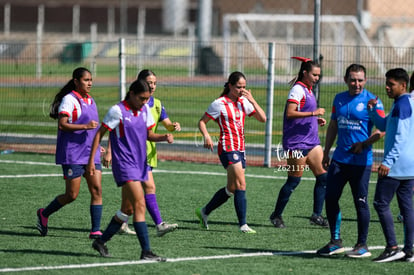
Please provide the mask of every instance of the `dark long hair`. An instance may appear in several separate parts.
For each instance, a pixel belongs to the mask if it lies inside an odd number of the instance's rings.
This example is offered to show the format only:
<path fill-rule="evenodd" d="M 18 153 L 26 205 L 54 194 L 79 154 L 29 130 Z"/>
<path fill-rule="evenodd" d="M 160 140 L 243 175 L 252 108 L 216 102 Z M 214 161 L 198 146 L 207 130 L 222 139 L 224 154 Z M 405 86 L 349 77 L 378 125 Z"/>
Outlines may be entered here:
<path fill-rule="evenodd" d="M 147 85 L 149 87 L 145 80 L 149 76 L 156 76 L 154 72 L 148 69 L 144 69 L 140 71 L 135 82 L 131 84 L 130 89 L 131 91 L 132 84 L 136 85 L 134 83 L 138 81 L 136 80 L 144 81 Z M 129 98 L 129 93 L 127 93 L 124 100 L 128 100 Z"/>
<path fill-rule="evenodd" d="M 234 85 L 242 78 L 246 80 L 246 78 L 244 74 L 238 71 L 234 71 L 236 72 L 232 72 L 229 77 L 227 82 L 225 83 L 224 88 L 220 96 L 220 97 L 226 95 L 230 92 L 230 89 L 229 84 Z"/>
<path fill-rule="evenodd" d="M 297 76 L 290 81 L 289 84 L 291 87 L 297 82 L 302 80 L 304 76 L 304 72 L 310 72 L 315 67 L 319 67 L 320 69 L 320 64 L 315 61 L 309 60 L 301 63 L 301 66 Z"/>
<path fill-rule="evenodd" d="M 125 98 L 125 100 L 127 100 L 129 99 L 129 95 L 131 92 L 135 95 L 143 93 L 150 90 L 149 86 L 146 81 L 139 79 L 137 79 L 130 85 L 129 90 Z"/>
<path fill-rule="evenodd" d="M 144 80 L 149 76 L 156 76 L 154 72 L 148 69 L 144 69 L 140 71 L 137 77 L 137 80 L 142 80 L 146 81 Z"/>
<path fill-rule="evenodd" d="M 72 79 L 68 81 L 66 85 L 57 93 L 53 101 L 50 106 L 50 117 L 54 119 L 57 119 L 59 115 L 58 113 L 58 109 L 64 96 L 76 89 L 75 83 L 74 81 L 75 79 L 80 80 L 83 76 L 85 72 L 91 73 L 89 70 L 83 67 L 78 67 L 73 71 L 72 75 Z"/>

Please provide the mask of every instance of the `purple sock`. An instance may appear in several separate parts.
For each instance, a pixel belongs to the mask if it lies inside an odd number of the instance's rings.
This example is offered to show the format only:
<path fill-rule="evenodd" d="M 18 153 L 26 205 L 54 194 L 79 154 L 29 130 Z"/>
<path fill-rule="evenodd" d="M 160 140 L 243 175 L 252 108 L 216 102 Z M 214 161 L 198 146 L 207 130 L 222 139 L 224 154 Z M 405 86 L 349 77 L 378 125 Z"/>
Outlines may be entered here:
<path fill-rule="evenodd" d="M 161 215 L 159 210 L 157 201 L 156 196 L 156 194 L 146 194 L 145 197 L 146 207 L 153 220 L 156 226 L 157 225 L 163 222 L 162 221 Z"/>

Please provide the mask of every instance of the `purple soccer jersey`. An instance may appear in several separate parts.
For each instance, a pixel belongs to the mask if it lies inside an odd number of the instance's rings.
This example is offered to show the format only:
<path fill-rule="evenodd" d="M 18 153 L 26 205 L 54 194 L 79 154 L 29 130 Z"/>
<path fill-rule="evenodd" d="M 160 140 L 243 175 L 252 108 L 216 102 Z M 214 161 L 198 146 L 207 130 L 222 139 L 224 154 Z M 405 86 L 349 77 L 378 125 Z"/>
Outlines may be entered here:
<path fill-rule="evenodd" d="M 318 133 L 318 123 L 316 115 L 302 118 L 288 119 L 286 117 L 286 108 L 285 110 L 284 114 L 283 133 L 283 148 L 286 150 L 303 150 L 310 149 L 320 144 Z M 302 82 L 297 82 L 292 88 L 289 93 L 286 107 L 289 102 L 292 102 L 298 104 L 297 111 L 304 112 L 314 112 L 317 108 L 317 103 L 314 94 Z"/>
<path fill-rule="evenodd" d="M 88 164 L 89 157 L 93 140 L 95 135 L 98 130 L 98 126 L 96 129 L 84 130 L 80 130 L 69 132 L 58 129 L 56 149 L 56 164 L 75 164 L 84 165 Z M 59 114 L 63 114 L 68 116 L 68 122 L 74 124 L 86 124 L 93 120 L 99 123 L 99 118 L 96 104 L 90 96 L 84 98 L 78 93 L 73 91 L 62 99 L 62 102 L 59 107 Z M 100 163 L 100 149 L 98 149 L 94 159 L 94 163 Z"/>
<path fill-rule="evenodd" d="M 148 180 L 147 167 L 146 144 L 147 136 L 147 131 L 154 126 L 154 121 L 149 109 L 148 105 L 144 105 L 140 111 L 135 111 L 130 108 L 126 101 L 122 101 L 110 109 L 104 118 L 102 123 L 106 128 L 110 130 L 110 138 L 112 154 L 112 170 L 115 181 L 119 185 L 129 181 L 144 181 Z"/>

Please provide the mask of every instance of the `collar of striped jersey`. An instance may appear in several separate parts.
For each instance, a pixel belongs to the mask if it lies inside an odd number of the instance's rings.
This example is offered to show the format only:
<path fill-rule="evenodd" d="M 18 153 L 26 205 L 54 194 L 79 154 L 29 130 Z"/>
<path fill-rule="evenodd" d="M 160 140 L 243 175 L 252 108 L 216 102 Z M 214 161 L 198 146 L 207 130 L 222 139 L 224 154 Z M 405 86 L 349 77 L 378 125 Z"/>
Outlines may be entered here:
<path fill-rule="evenodd" d="M 236 103 L 242 100 L 241 99 L 240 97 L 239 97 L 236 102 L 235 102 L 226 95 L 223 96 L 227 102 Z"/>
<path fill-rule="evenodd" d="M 135 110 L 131 108 L 131 107 L 126 100 L 123 100 L 122 103 L 127 111 L 131 111 L 130 110 L 133 112 L 134 116 L 138 116 L 138 111 L 139 110 Z M 141 109 L 139 111 L 142 111 L 142 107 Z"/>
<path fill-rule="evenodd" d="M 80 100 L 84 101 L 84 102 L 89 104 L 90 101 L 88 100 L 92 97 L 88 94 L 86 94 L 86 97 L 84 97 L 79 93 L 74 90 L 72 90 L 72 93 Z"/>
<path fill-rule="evenodd" d="M 307 89 L 310 94 L 312 91 L 312 87 L 308 87 L 307 85 L 300 81 L 297 81 L 296 84 L 300 85 Z"/>

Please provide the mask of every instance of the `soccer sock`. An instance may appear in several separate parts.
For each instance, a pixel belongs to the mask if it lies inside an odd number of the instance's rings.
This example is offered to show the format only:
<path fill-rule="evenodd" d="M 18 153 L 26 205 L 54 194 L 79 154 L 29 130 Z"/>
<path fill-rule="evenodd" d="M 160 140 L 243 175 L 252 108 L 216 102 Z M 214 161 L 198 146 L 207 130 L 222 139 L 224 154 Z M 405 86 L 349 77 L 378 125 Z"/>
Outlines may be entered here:
<path fill-rule="evenodd" d="M 106 242 L 110 240 L 119 230 L 121 227 L 123 222 L 119 222 L 113 217 L 110 222 L 108 226 L 103 233 L 103 234 L 101 237 L 101 241 L 105 243 Z"/>
<path fill-rule="evenodd" d="M 162 221 L 162 220 L 158 205 L 156 197 L 156 194 L 146 194 L 145 197 L 146 207 L 153 220 L 156 226 L 157 225 L 163 222 Z"/>
<path fill-rule="evenodd" d="M 59 203 L 59 202 L 56 197 L 47 207 L 43 210 L 42 215 L 47 218 L 55 212 L 59 210 L 59 209 L 63 207 L 63 205 Z"/>
<path fill-rule="evenodd" d="M 218 190 L 209 202 L 205 207 L 204 210 L 204 214 L 208 215 L 214 210 L 220 206 L 228 200 L 230 196 L 226 193 L 225 187 L 219 190 Z"/>
<path fill-rule="evenodd" d="M 141 249 L 144 251 L 150 251 L 150 244 L 147 226 L 146 222 L 145 221 L 143 222 L 133 222 L 133 225 L 137 235 L 137 237 L 141 246 Z"/>
<path fill-rule="evenodd" d="M 316 182 L 314 188 L 314 197 L 313 214 L 319 216 L 322 212 L 325 199 L 326 190 L 327 178 L 327 173 L 326 173 L 316 176 Z"/>
<path fill-rule="evenodd" d="M 287 180 L 283 186 L 280 191 L 273 215 L 274 216 L 281 216 L 287 204 L 292 193 L 299 184 L 302 177 L 298 177 L 288 176 Z"/>
<path fill-rule="evenodd" d="M 234 202 L 235 208 L 239 222 L 239 226 L 246 224 L 246 216 L 247 202 L 245 194 L 245 190 L 236 190 L 235 193 L 234 198 Z"/>
<path fill-rule="evenodd" d="M 92 227 L 91 232 L 95 232 L 100 230 L 101 223 L 102 209 L 103 209 L 102 205 L 90 205 L 90 209 L 91 221 Z"/>

